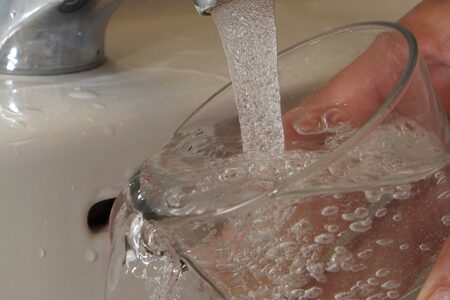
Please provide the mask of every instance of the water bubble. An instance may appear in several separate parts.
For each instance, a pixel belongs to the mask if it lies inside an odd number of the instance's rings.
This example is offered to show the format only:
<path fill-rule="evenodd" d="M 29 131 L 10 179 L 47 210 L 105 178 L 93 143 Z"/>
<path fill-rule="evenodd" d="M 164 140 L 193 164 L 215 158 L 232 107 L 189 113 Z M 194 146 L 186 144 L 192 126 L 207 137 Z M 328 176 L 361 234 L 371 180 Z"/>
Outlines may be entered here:
<path fill-rule="evenodd" d="M 375 203 L 380 201 L 383 195 L 383 194 L 380 190 L 376 189 L 372 189 L 374 190 L 368 190 L 364 191 L 364 195 L 366 199 L 369 203 Z"/>
<path fill-rule="evenodd" d="M 425 244 L 420 244 L 419 247 L 420 250 L 425 252 L 426 251 L 430 251 L 431 249 L 429 245 Z"/>
<path fill-rule="evenodd" d="M 304 298 L 307 299 L 315 299 L 320 296 L 323 292 L 323 289 L 319 287 L 313 287 L 311 288 L 306 290 L 304 294 Z"/>
<path fill-rule="evenodd" d="M 372 224 L 372 223 L 371 219 L 367 219 L 359 221 L 350 224 L 349 227 L 351 231 L 360 233 L 364 233 L 368 231 L 371 228 Z"/>
<path fill-rule="evenodd" d="M 363 264 L 357 264 L 352 266 L 351 266 L 350 270 L 353 272 L 359 272 L 364 270 L 367 269 L 367 266 Z"/>
<path fill-rule="evenodd" d="M 321 214 L 324 216 L 331 216 L 337 214 L 339 212 L 339 208 L 337 206 L 331 205 L 333 206 L 328 206 L 322 209 Z"/>
<path fill-rule="evenodd" d="M 375 217 L 379 218 L 384 217 L 387 213 L 388 209 L 387 211 L 387 208 L 382 208 L 378 209 L 375 213 Z"/>
<path fill-rule="evenodd" d="M 77 99 L 85 100 L 92 99 L 96 99 L 100 96 L 97 93 L 89 90 L 84 90 L 78 87 L 75 87 L 73 91 L 68 94 L 71 97 Z"/>
<path fill-rule="evenodd" d="M 368 216 L 369 212 L 367 208 L 363 207 L 359 207 L 357 208 L 356 208 L 354 213 L 360 218 L 366 218 Z"/>
<path fill-rule="evenodd" d="M 385 299 L 385 295 L 383 293 L 380 293 L 373 295 L 365 299 L 368 300 L 383 300 Z"/>
<path fill-rule="evenodd" d="M 97 257 L 97 253 L 93 250 L 87 249 L 89 250 L 86 250 L 85 254 L 84 259 L 89 262 L 93 262 L 95 261 Z"/>
<path fill-rule="evenodd" d="M 393 239 L 378 239 L 380 240 L 376 240 L 376 244 L 377 244 L 384 247 L 389 245 L 393 243 L 394 242 Z"/>
<path fill-rule="evenodd" d="M 314 241 L 319 244 L 328 244 L 332 243 L 335 239 L 335 235 L 331 233 L 325 233 L 317 235 L 314 237 Z"/>
<path fill-rule="evenodd" d="M 325 225 L 325 230 L 326 230 L 331 233 L 337 233 L 339 230 L 339 226 L 334 224 L 329 224 L 331 225 Z"/>
<path fill-rule="evenodd" d="M 404 191 L 400 190 L 392 194 L 392 196 L 394 199 L 401 200 L 405 200 L 410 198 L 411 196 L 411 192 L 409 191 Z"/>
<path fill-rule="evenodd" d="M 43 258 L 46 256 L 46 252 L 45 249 L 41 248 L 39 250 L 38 248 L 37 254 L 38 252 L 38 257 L 42 259 Z"/>
<path fill-rule="evenodd" d="M 441 219 L 442 223 L 446 226 L 450 226 L 450 215 L 445 215 L 447 216 L 443 216 Z"/>
<path fill-rule="evenodd" d="M 376 277 L 380 277 L 379 278 L 388 276 L 390 274 L 390 270 L 385 268 L 380 268 L 382 269 L 378 269 L 375 274 Z"/>
<path fill-rule="evenodd" d="M 392 280 L 388 280 L 390 281 L 387 281 L 382 284 L 381 285 L 382 288 L 391 290 L 392 289 L 396 289 L 400 287 L 401 285 L 401 283 L 397 281 Z"/>
<path fill-rule="evenodd" d="M 438 195 L 438 197 L 437 197 L 439 200 L 446 199 L 450 198 L 450 190 L 446 190 L 448 191 L 445 191 Z"/>
<path fill-rule="evenodd" d="M 334 295 L 335 300 L 351 300 L 355 298 L 356 292 L 352 291 L 347 291 L 349 292 L 341 292 L 337 294 Z"/>
<path fill-rule="evenodd" d="M 381 283 L 379 279 L 377 278 L 372 277 L 368 279 L 367 282 L 369 285 L 373 286 L 377 286 Z"/>
<path fill-rule="evenodd" d="M 388 291 L 387 294 L 386 294 L 389 299 L 396 299 L 400 297 L 400 293 L 398 291 L 392 290 L 390 291 Z"/>
<path fill-rule="evenodd" d="M 409 249 L 410 248 L 409 244 L 403 244 L 399 246 L 399 249 L 403 251 Z"/>
<path fill-rule="evenodd" d="M 402 219 L 402 215 L 399 211 L 398 213 L 394 215 L 392 219 L 397 222 L 401 221 Z"/>
<path fill-rule="evenodd" d="M 290 232 L 297 235 L 303 235 L 307 233 L 312 230 L 312 226 L 310 222 L 309 221 L 305 219 L 301 219 L 295 224 L 291 227 Z"/>
<path fill-rule="evenodd" d="M 366 259 L 371 257 L 374 253 L 374 250 L 372 249 L 367 249 L 365 250 L 364 250 L 358 253 L 357 256 L 358 257 L 362 259 Z"/>

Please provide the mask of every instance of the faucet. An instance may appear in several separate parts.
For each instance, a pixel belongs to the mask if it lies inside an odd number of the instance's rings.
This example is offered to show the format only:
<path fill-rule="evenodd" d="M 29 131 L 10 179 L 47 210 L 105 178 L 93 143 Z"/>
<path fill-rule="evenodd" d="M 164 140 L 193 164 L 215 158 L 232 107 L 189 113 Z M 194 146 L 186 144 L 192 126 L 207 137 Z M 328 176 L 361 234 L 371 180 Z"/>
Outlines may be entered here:
<path fill-rule="evenodd" d="M 0 73 L 23 75 L 49 75 L 69 73 L 85 70 L 99 66 L 105 61 L 104 46 L 104 38 L 107 24 L 111 16 L 122 0 L 0 0 Z M 207 15 L 214 7 L 227 0 L 194 0 L 195 7 L 200 14 Z"/>

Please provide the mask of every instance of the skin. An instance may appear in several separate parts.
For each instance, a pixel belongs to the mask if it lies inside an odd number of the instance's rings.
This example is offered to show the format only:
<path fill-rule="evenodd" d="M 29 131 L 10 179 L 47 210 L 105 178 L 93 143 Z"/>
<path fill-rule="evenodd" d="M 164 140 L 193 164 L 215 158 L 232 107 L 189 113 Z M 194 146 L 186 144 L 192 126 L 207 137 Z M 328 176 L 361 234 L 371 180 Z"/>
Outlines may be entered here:
<path fill-rule="evenodd" d="M 442 216 L 450 211 L 450 198 L 438 199 L 442 192 L 449 189 L 449 183 L 437 185 L 436 178 L 429 178 L 416 183 L 412 195 L 408 200 L 394 201 L 384 204 L 387 210 L 385 217 L 372 217 L 372 228 L 363 234 L 352 237 L 338 237 L 335 242 L 341 241 L 350 252 L 355 254 L 374 249 L 374 254 L 369 258 L 356 257 L 354 262 L 365 266 L 363 271 L 327 273 L 326 288 L 321 295 L 320 299 L 334 299 L 335 291 L 346 291 L 358 280 L 366 281 L 370 275 L 381 284 L 387 280 L 403 282 L 401 286 L 394 288 L 403 294 L 414 284 L 418 274 L 430 264 L 428 253 L 440 253 L 433 269 L 417 299 L 422 300 L 450 299 L 450 239 L 444 244 L 442 237 L 448 235 L 449 229 L 441 223 Z M 407 48 L 391 51 L 399 43 L 398 36 L 386 34 L 378 37 L 367 51 L 348 67 L 335 76 L 322 88 L 303 101 L 301 105 L 286 113 L 283 118 L 287 148 L 315 146 L 313 138 L 307 135 L 300 136 L 293 127 L 301 119 L 300 127 L 306 132 L 313 131 L 324 112 L 337 107 L 340 112 L 331 114 L 328 120 L 331 125 L 345 121 L 356 127 L 362 125 L 374 114 L 389 95 L 402 72 L 407 58 Z M 413 74 L 409 88 L 401 97 L 408 100 L 396 105 L 397 113 L 416 118 L 425 128 L 439 133 L 439 113 L 443 112 L 450 118 L 450 0 L 424 0 L 399 21 L 416 36 L 424 65 L 418 68 L 427 67 L 435 91 L 442 102 L 443 109 L 434 106 L 434 101 L 430 100 L 421 69 Z M 234 249 L 249 249 L 248 239 L 259 230 L 253 229 L 251 216 L 247 221 L 246 214 L 242 214 L 242 229 L 238 231 L 226 226 L 206 244 L 201 243 L 189 253 L 206 264 L 205 270 L 211 272 L 219 282 L 225 283 L 230 288 L 228 292 L 237 298 L 245 298 L 248 288 L 255 290 L 261 286 L 271 286 L 271 282 L 264 277 L 258 278 L 244 268 L 237 274 L 225 266 L 218 268 L 216 263 L 227 261 L 230 253 L 222 249 L 232 244 Z M 328 196 L 311 199 L 292 205 L 292 212 L 278 232 L 279 236 L 289 236 L 292 225 L 303 219 L 310 221 L 311 230 L 303 236 L 305 243 L 312 243 L 317 235 L 324 232 L 324 224 L 333 224 L 342 229 L 348 228 L 350 223 L 340 217 L 341 212 L 352 212 L 362 207 L 367 207 L 367 201 L 361 193 L 352 193 L 340 198 Z M 332 205 L 339 206 L 339 214 L 328 216 L 321 215 L 322 209 Z M 374 241 L 391 239 L 395 242 L 384 246 L 376 245 Z M 282 262 L 277 265 L 284 270 L 280 273 L 289 274 L 288 267 L 290 263 Z M 389 270 L 389 275 L 382 276 L 375 275 L 381 266 Z M 329 247 L 325 246 L 317 256 L 327 258 Z M 275 227 L 266 225 L 274 222 L 269 213 L 262 227 Z M 307 141 L 307 145 L 294 145 L 293 140 Z M 399 250 L 401 244 L 411 247 L 406 251 Z M 397 215 L 409 217 L 397 221 Z M 448 165 L 442 172 L 450 174 Z M 416 245 L 427 246 L 421 248 Z"/>
<path fill-rule="evenodd" d="M 331 107 L 338 108 L 342 113 L 330 117 L 330 123 L 338 123 L 344 121 L 349 121 L 355 126 L 361 125 L 375 112 L 392 89 L 396 74 L 400 74 L 398 67 L 405 64 L 405 52 L 397 55 L 385 55 L 391 47 L 395 47 L 397 37 L 385 36 L 376 40 L 370 48 L 364 53 L 351 65 L 342 71 L 320 90 L 305 100 L 302 105 L 288 112 L 284 117 L 284 124 L 287 148 L 295 148 L 291 140 L 302 139 L 294 128 L 295 120 L 302 119 L 300 126 L 306 131 L 313 130 L 317 123 L 317 116 L 320 116 Z M 427 67 L 435 91 L 441 102 L 446 115 L 450 118 L 450 0 L 424 0 L 398 22 L 409 29 L 415 36 L 419 45 L 420 52 Z M 417 299 L 421 300 L 450 299 L 450 238 L 442 250 L 433 270 Z M 428 106 L 421 100 L 414 101 L 421 95 L 426 95 L 427 91 L 412 89 L 409 102 L 400 104 L 398 112 L 410 116 L 423 115 L 432 121 L 424 125 L 431 130 L 436 119 L 433 114 L 433 108 Z M 419 75 L 413 75 L 413 82 L 422 80 Z M 365 99 L 365 103 L 361 106 L 361 99 Z M 360 83 L 356 88 L 354 82 Z M 411 97 L 414 93 L 418 97 Z M 417 203 L 420 206 L 423 201 Z"/>

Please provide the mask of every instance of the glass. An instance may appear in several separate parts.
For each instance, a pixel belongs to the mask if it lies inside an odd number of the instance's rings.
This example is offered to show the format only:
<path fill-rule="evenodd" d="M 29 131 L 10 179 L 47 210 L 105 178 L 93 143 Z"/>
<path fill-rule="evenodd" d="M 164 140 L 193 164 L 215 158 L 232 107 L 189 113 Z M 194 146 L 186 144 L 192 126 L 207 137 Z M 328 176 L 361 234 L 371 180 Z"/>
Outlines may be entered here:
<path fill-rule="evenodd" d="M 450 231 L 449 136 L 447 119 L 433 90 L 426 67 L 418 52 L 417 43 L 411 33 L 399 25 L 382 22 L 372 22 L 352 25 L 336 29 L 301 43 L 281 53 L 279 57 L 279 71 L 287 152 L 279 154 L 242 154 L 237 114 L 230 85 L 219 91 L 182 124 L 162 150 L 143 164 L 115 205 L 112 221 L 113 247 L 109 286 L 113 289 L 126 273 L 145 279 L 145 296 L 150 299 L 202 299 L 192 290 L 202 290 L 206 299 L 415 299 Z M 161 275 L 148 275 L 155 270 Z"/>

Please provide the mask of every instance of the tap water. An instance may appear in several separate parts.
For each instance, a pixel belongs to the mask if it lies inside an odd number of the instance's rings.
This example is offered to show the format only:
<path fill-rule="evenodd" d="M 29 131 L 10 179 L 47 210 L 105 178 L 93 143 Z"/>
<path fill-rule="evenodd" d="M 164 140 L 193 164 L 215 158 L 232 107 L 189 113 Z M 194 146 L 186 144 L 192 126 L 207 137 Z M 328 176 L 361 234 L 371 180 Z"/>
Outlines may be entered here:
<path fill-rule="evenodd" d="M 284 137 L 281 119 L 280 98 L 277 65 L 277 39 L 273 5 L 273 0 L 259 0 L 255 1 L 241 0 L 233 0 L 225 3 L 214 9 L 211 13 L 220 35 L 227 59 L 237 106 L 241 131 L 243 151 L 247 153 L 252 152 L 279 152 L 284 150 Z"/>
<path fill-rule="evenodd" d="M 145 299 L 400 299 L 416 287 L 415 280 L 424 274 L 450 232 L 450 200 L 439 196 L 449 191 L 450 187 L 437 182 L 450 173 L 447 161 L 439 161 L 445 151 L 438 138 L 408 118 L 396 114 L 390 122 L 381 125 L 357 147 L 310 178 L 298 180 L 303 171 L 327 155 L 327 146 L 333 149 L 356 131 L 349 126 L 326 139 L 323 151 L 300 150 L 260 155 L 237 154 L 219 158 L 220 146 L 230 142 L 217 139 L 210 128 L 181 133 L 147 164 L 145 173 L 140 176 L 140 192 L 136 194 L 128 191 L 121 195 L 123 203 L 112 227 L 114 241 L 108 287 L 112 291 L 126 276 L 139 279 L 146 288 Z M 161 217 L 148 220 L 131 206 L 133 198 L 144 196 L 152 201 L 153 208 Z M 201 160 L 205 152 L 216 158 Z M 260 195 L 256 201 L 248 201 Z"/>

